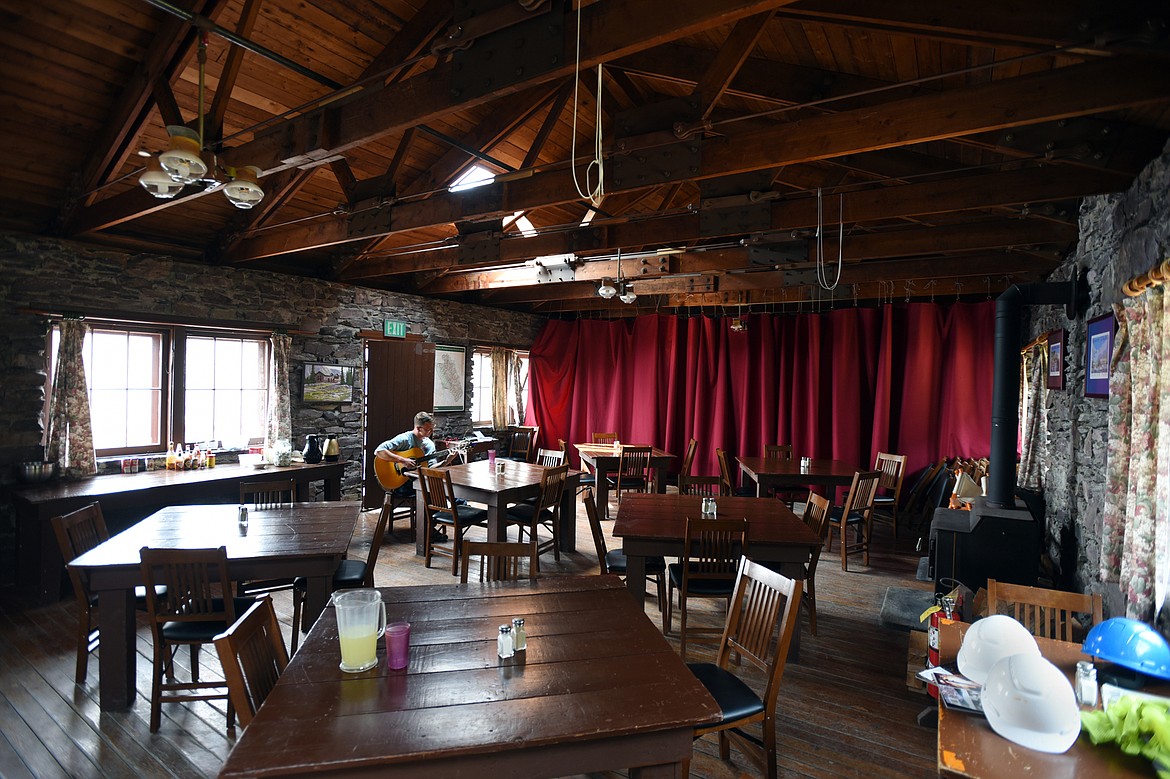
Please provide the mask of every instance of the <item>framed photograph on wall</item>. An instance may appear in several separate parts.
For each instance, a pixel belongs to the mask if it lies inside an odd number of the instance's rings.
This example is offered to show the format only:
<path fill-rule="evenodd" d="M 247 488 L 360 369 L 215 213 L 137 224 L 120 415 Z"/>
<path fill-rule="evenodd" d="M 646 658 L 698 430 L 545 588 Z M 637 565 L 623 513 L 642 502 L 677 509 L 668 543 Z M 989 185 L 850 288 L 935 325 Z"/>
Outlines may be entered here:
<path fill-rule="evenodd" d="M 465 390 L 466 362 L 465 347 L 435 344 L 434 396 L 434 411 L 438 412 L 461 411 L 465 410 Z"/>
<path fill-rule="evenodd" d="M 357 369 L 351 366 L 306 363 L 303 368 L 303 403 L 351 403 Z"/>
<path fill-rule="evenodd" d="M 1112 313 L 1091 320 L 1087 322 L 1085 373 L 1085 395 L 1089 397 L 1109 397 L 1109 382 L 1116 323 Z"/>
<path fill-rule="evenodd" d="M 1064 389 L 1064 366 L 1066 335 L 1065 330 L 1059 329 L 1048 333 L 1047 339 L 1048 345 L 1048 359 L 1047 388 L 1060 390 Z"/>

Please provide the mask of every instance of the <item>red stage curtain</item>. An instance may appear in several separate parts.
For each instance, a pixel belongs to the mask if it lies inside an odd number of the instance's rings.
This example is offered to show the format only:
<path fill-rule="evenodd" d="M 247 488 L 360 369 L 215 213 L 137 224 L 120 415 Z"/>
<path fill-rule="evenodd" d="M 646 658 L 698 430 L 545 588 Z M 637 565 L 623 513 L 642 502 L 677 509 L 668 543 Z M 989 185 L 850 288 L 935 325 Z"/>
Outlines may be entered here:
<path fill-rule="evenodd" d="M 835 458 L 860 466 L 871 466 L 877 451 L 907 454 L 910 474 L 945 456 L 985 457 L 989 452 L 993 356 L 994 301 L 945 305 L 921 303 L 873 308 L 845 308 L 825 314 L 749 315 L 746 331 L 732 332 L 729 319 L 654 315 L 618 320 L 549 321 L 530 351 L 530 396 L 526 423 L 541 425 L 542 446 L 561 437 L 571 443 L 588 441 L 591 432 L 616 430 L 624 443 L 651 443 L 681 455 L 690 436 L 699 440 L 695 473 L 717 474 L 716 446 L 735 454 L 761 455 L 767 443 L 791 443 L 797 456 Z"/>

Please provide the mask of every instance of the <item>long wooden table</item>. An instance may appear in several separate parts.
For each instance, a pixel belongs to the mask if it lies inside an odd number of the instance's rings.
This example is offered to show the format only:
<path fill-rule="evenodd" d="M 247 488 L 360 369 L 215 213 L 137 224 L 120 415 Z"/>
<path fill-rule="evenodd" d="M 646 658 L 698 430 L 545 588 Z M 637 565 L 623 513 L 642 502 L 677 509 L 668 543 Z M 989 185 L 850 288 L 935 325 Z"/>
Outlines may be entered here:
<path fill-rule="evenodd" d="M 240 483 L 289 477 L 296 481 L 297 501 L 311 501 L 310 484 L 317 481 L 323 482 L 325 500 L 340 500 L 342 478 L 349 462 L 324 462 L 261 469 L 230 464 L 208 469 L 188 471 L 159 471 L 97 476 L 89 478 L 10 488 L 9 494 L 16 510 L 17 580 L 23 597 L 37 604 L 55 603 L 70 590 L 63 560 L 50 523 L 51 518 L 77 509 L 96 501 L 101 503 L 104 517 L 111 532 L 121 531 L 164 507 L 187 504 L 238 503 Z"/>
<path fill-rule="evenodd" d="M 99 658 L 101 710 L 125 710 L 136 696 L 135 610 L 133 588 L 141 583 L 140 548 L 209 548 L 226 546 L 229 570 L 233 579 L 259 580 L 303 576 L 308 579 L 303 624 L 310 624 L 321 612 L 331 592 L 333 574 L 345 555 L 360 512 L 358 502 L 330 502 L 296 503 L 279 509 L 250 509 L 248 526 L 238 524 L 238 505 L 204 505 L 167 507 L 75 559 L 69 567 L 81 570 L 88 579 L 91 591 L 98 595 L 101 644 Z"/>
<path fill-rule="evenodd" d="M 1067 752 L 1060 754 L 1044 753 L 1015 744 L 994 732 L 983 716 L 948 709 L 940 700 L 938 704 L 938 771 L 940 776 L 970 779 L 991 779 L 1001 777 L 1058 777 L 1062 779 L 1146 777 L 1155 776 L 1150 761 L 1143 758 L 1127 756 L 1115 745 L 1094 746 L 1083 733 Z M 1073 679 L 1077 661 L 1093 659 L 1082 653 L 1080 644 L 1037 637 L 1040 652 Z M 945 621 L 940 628 L 940 660 L 943 665 L 952 665 L 968 624 Z"/>
<path fill-rule="evenodd" d="M 772 489 L 787 491 L 806 485 L 816 485 L 825 488 L 827 498 L 834 499 L 827 491 L 834 487 L 850 485 L 858 468 L 842 461 L 819 459 L 813 459 L 808 467 L 802 467 L 799 457 L 788 460 L 773 458 L 736 456 L 736 460 L 742 473 L 757 483 L 757 495 L 765 495 Z"/>
<path fill-rule="evenodd" d="M 632 493 L 623 497 L 612 534 L 621 539 L 627 562 L 626 586 L 639 603 L 644 603 L 646 557 L 652 556 L 679 557 L 683 554 L 687 517 L 700 518 L 701 497 L 693 495 Z M 781 501 L 771 498 L 717 497 L 717 517 L 748 519 L 747 555 L 752 560 L 779 564 L 780 571 L 791 578 L 803 579 L 803 563 L 808 561 L 812 550 L 821 545 L 819 537 Z M 799 629 L 794 635 L 789 658 L 795 661 L 799 651 Z"/>
<path fill-rule="evenodd" d="M 578 452 L 583 466 L 587 466 L 596 472 L 595 490 L 597 506 L 604 512 L 608 510 L 608 493 L 609 489 L 605 474 L 616 473 L 619 467 L 620 450 L 616 449 L 611 445 L 586 443 L 574 444 Z M 651 452 L 650 464 L 654 474 L 654 492 L 665 493 L 666 481 L 666 472 L 676 456 L 656 447 Z"/>
<path fill-rule="evenodd" d="M 395 672 L 387 667 L 384 642 L 378 642 L 379 665 L 358 675 L 341 672 L 334 609 L 327 608 L 248 728 L 243 733 L 219 774 L 222 779 L 286 776 L 503 777 L 555 777 L 629 767 L 631 777 L 678 777 L 681 761 L 691 758 L 693 727 L 719 719 L 718 706 L 614 576 L 573 576 L 504 583 L 382 588 L 389 620 L 412 623 L 409 667 Z M 496 655 L 497 627 L 515 617 L 525 618 L 529 648 L 508 661 Z"/>
<path fill-rule="evenodd" d="M 540 494 L 540 483 L 545 467 L 535 464 L 499 459 L 506 469 L 502 476 L 497 476 L 487 459 L 444 468 L 450 472 L 456 497 L 470 502 L 487 505 L 487 531 L 489 540 L 503 541 L 507 539 L 507 523 L 502 521 L 508 505 L 518 503 Z M 576 549 L 575 496 L 580 475 L 579 471 L 570 470 L 566 479 L 559 516 L 560 551 L 573 553 Z M 424 555 L 426 535 L 425 508 L 421 490 L 416 486 L 416 512 L 420 521 L 416 522 L 416 550 L 418 555 Z M 410 478 L 417 478 L 417 471 L 409 471 Z"/>

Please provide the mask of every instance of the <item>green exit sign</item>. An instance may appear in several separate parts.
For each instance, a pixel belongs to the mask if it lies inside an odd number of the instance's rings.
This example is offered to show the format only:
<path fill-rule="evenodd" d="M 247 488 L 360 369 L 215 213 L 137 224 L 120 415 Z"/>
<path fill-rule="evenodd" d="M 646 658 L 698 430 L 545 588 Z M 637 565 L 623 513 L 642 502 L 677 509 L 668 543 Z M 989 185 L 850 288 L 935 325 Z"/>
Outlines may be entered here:
<path fill-rule="evenodd" d="M 408 330 L 408 324 L 403 321 L 384 319 L 384 337 L 405 338 Z"/>

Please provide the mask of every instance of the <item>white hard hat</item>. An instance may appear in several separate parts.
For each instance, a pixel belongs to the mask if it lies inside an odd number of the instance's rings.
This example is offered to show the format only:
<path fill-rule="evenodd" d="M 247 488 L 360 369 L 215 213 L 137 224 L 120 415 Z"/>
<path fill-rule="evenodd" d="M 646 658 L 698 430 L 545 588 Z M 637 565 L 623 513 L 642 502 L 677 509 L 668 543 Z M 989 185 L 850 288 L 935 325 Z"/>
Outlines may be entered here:
<path fill-rule="evenodd" d="M 1027 629 L 1016 620 L 1005 615 L 991 615 L 976 622 L 966 631 L 957 659 L 960 673 L 978 684 L 984 684 L 991 667 L 1002 658 L 1021 653 L 1040 655 L 1035 639 Z"/>
<path fill-rule="evenodd" d="M 1064 674 L 1051 662 L 1038 655 L 1018 654 L 999 660 L 989 673 L 982 694 L 982 707 L 992 729 L 1001 736 L 1022 746 L 1049 753 L 1064 753 L 1075 742 L 1081 729 L 1079 710 L 1071 684 Z"/>

